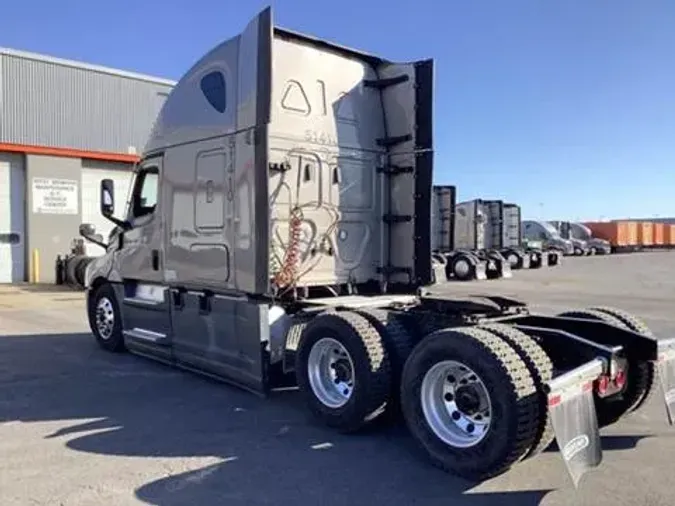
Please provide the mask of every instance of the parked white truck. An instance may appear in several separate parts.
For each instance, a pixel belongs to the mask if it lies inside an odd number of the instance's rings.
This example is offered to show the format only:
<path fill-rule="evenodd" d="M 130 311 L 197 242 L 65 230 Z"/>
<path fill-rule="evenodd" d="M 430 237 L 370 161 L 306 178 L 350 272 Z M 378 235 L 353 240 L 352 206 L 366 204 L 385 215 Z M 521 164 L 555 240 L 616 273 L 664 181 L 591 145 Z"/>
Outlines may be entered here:
<path fill-rule="evenodd" d="M 88 320 L 97 343 L 110 352 L 128 351 L 229 382 L 263 395 L 293 381 L 316 419 L 340 431 L 356 431 L 386 413 L 401 412 L 413 436 L 434 464 L 459 475 L 476 479 L 492 476 L 543 450 L 556 438 L 573 480 L 602 460 L 598 426 L 608 425 L 640 408 L 656 389 L 656 369 L 662 371 L 668 412 L 673 415 L 673 340 L 658 340 L 635 318 L 622 311 L 604 308 L 571 311 L 555 316 L 532 313 L 519 301 L 496 296 L 453 297 L 447 285 L 432 285 L 429 217 L 433 167 L 432 103 L 433 60 L 397 63 L 274 26 L 269 7 L 253 19 L 241 34 L 222 43 L 202 57 L 181 79 L 165 102 L 134 175 L 133 188 L 125 219 L 112 219 L 116 199 L 112 180 L 101 181 L 101 212 L 118 226 L 103 256 L 90 263 L 86 272 Z M 84 224 L 81 231 L 90 236 L 95 233 Z"/>

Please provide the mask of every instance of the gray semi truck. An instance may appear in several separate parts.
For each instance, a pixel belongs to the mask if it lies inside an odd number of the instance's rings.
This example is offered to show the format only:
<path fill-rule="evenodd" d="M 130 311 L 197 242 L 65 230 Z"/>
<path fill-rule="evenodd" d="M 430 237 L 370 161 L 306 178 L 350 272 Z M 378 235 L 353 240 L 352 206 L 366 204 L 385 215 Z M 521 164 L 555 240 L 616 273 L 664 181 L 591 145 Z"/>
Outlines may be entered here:
<path fill-rule="evenodd" d="M 535 220 L 524 220 L 521 224 L 523 232 L 523 238 L 532 241 L 540 241 L 547 247 L 553 247 L 559 249 L 565 256 L 574 255 L 584 255 L 583 251 L 584 245 L 580 243 L 575 244 L 571 239 L 563 237 L 555 226 L 548 222 Z"/>
<path fill-rule="evenodd" d="M 582 223 L 565 221 L 548 221 L 557 230 L 562 238 L 570 240 L 574 248 L 574 254 L 578 256 L 587 255 L 598 255 L 611 254 L 611 243 L 604 239 L 594 237 L 591 230 L 587 226 Z"/>
<path fill-rule="evenodd" d="M 208 52 L 186 72 L 165 101 L 134 174 L 133 189 L 123 218 L 113 218 L 116 199 L 112 180 L 101 180 L 101 213 L 117 225 L 103 256 L 94 259 L 86 269 L 87 313 L 95 341 L 110 353 L 126 351 L 228 382 L 264 396 L 280 386 L 296 385 L 309 411 L 320 422 L 339 431 L 354 432 L 385 416 L 401 414 L 415 441 L 436 466 L 475 480 L 493 476 L 546 449 L 555 438 L 575 484 L 584 471 L 601 463 L 599 427 L 609 425 L 641 408 L 657 387 L 657 369 L 661 374 L 668 413 L 673 415 L 673 340 L 658 339 L 636 318 L 620 310 L 605 308 L 571 310 L 555 315 L 532 313 L 523 302 L 494 295 L 452 296 L 452 284 L 434 281 L 429 223 L 434 154 L 432 125 L 433 60 L 399 63 L 274 26 L 270 7 L 255 17 L 243 31 Z M 83 224 L 82 233 L 94 237 L 95 231 Z"/>

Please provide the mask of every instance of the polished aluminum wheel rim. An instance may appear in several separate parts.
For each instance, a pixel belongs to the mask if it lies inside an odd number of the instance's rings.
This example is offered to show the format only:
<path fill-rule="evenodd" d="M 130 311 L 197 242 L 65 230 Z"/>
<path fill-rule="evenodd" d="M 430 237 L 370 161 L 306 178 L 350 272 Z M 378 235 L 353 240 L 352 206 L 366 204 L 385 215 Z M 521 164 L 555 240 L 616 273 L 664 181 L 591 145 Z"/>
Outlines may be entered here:
<path fill-rule="evenodd" d="M 322 338 L 313 345 L 308 358 L 308 376 L 311 388 L 319 401 L 327 407 L 335 409 L 343 406 L 350 400 L 354 386 L 354 367 L 352 359 L 344 346 L 338 341 L 332 338 Z"/>
<path fill-rule="evenodd" d="M 455 263 L 454 268 L 456 274 L 462 277 L 468 275 L 468 274 L 470 270 L 470 266 L 468 261 L 464 259 L 460 259 Z"/>
<path fill-rule="evenodd" d="M 489 430 L 491 422 L 492 408 L 488 391 L 480 377 L 471 369 L 460 362 L 447 360 L 437 363 L 427 371 L 423 379 L 420 394 L 422 408 L 427 423 L 436 436 L 446 444 L 453 447 L 466 448 L 476 445 L 485 437 Z"/>
<path fill-rule="evenodd" d="M 102 340 L 107 340 L 112 336 L 115 318 L 112 302 L 106 297 L 102 297 L 98 302 L 96 308 L 96 327 Z"/>

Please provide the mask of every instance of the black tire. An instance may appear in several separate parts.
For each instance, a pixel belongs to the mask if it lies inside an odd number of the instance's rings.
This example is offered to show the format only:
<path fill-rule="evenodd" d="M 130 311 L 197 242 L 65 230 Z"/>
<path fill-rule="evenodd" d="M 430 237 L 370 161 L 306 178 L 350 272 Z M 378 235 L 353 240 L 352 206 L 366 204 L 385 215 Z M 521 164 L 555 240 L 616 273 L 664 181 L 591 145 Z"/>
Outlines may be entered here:
<path fill-rule="evenodd" d="M 507 250 L 503 255 L 508 263 L 510 264 L 512 268 L 518 268 L 518 265 L 522 262 L 521 257 L 515 250 Z"/>
<path fill-rule="evenodd" d="M 381 309 L 364 309 L 354 311 L 366 318 L 377 330 L 383 338 L 391 368 L 391 390 L 389 402 L 386 408 L 387 415 L 394 416 L 400 414 L 400 400 L 399 396 L 401 375 L 404 365 L 414 346 L 415 342 L 410 331 L 403 323 L 399 316 L 394 312 Z"/>
<path fill-rule="evenodd" d="M 546 383 L 552 379 L 553 373 L 553 364 L 543 348 L 530 336 L 519 330 L 509 325 L 495 323 L 482 325 L 478 328 L 486 330 L 507 342 L 516 352 L 525 364 L 533 379 L 538 398 L 540 423 L 534 443 L 524 457 L 529 458 L 536 456 L 550 446 L 555 437 L 548 407 L 548 398 L 545 388 Z"/>
<path fill-rule="evenodd" d="M 469 255 L 464 253 L 458 253 L 451 258 L 448 265 L 448 269 L 452 275 L 454 279 L 461 281 L 468 281 L 472 279 L 474 274 L 475 268 L 475 263 Z M 461 263 L 466 264 L 467 268 L 466 272 L 457 272 L 457 266 Z"/>
<path fill-rule="evenodd" d="M 481 480 L 498 474 L 506 470 L 519 460 L 534 443 L 539 427 L 539 407 L 533 380 L 527 368 L 514 349 L 501 339 L 487 331 L 476 328 L 463 327 L 439 330 L 428 336 L 417 345 L 405 364 L 401 387 L 401 402 L 405 421 L 413 437 L 426 453 L 435 466 L 464 478 Z M 490 430 L 481 441 L 468 448 L 450 446 L 437 436 L 430 426 L 424 414 L 421 401 L 421 388 L 426 373 L 436 364 L 444 360 L 453 360 L 461 362 L 478 374 L 489 392 L 492 406 Z"/>
<path fill-rule="evenodd" d="M 316 316 L 305 326 L 296 354 L 295 370 L 299 389 L 311 413 L 319 420 L 330 427 L 346 433 L 357 431 L 380 416 L 390 399 L 391 385 L 391 366 L 384 339 L 373 325 L 363 316 L 349 311 L 341 312 L 330 311 Z M 310 351 L 322 338 L 331 338 L 340 343 L 347 351 L 353 363 L 354 388 L 346 403 L 338 407 L 331 407 L 323 403 L 315 394 L 309 379 L 308 366 Z"/>
<path fill-rule="evenodd" d="M 605 398 L 595 397 L 595 402 L 599 427 L 605 427 L 613 424 L 630 412 L 635 410 L 637 406 L 641 405 L 648 393 L 648 387 L 651 373 L 651 383 L 653 383 L 653 367 L 650 374 L 649 367 L 645 367 L 643 362 L 628 360 L 628 371 L 625 388 L 621 393 Z M 621 319 L 606 312 L 595 309 L 574 310 L 562 313 L 557 316 L 597 320 L 620 327 L 631 329 Z"/>
<path fill-rule="evenodd" d="M 658 370 L 654 362 L 644 361 L 629 364 L 637 373 L 633 375 L 636 383 L 635 390 L 643 394 L 637 395 L 635 401 L 629 408 L 629 412 L 634 412 L 641 408 L 653 397 L 655 392 L 658 391 L 657 384 Z M 592 309 L 609 315 L 619 320 L 627 327 L 634 332 L 653 337 L 653 333 L 643 320 L 623 310 L 609 307 L 602 306 L 592 308 Z"/>
<path fill-rule="evenodd" d="M 108 351 L 115 352 L 122 352 L 126 350 L 122 331 L 121 314 L 116 296 L 112 286 L 106 283 L 98 287 L 94 292 L 89 300 L 88 307 L 88 316 L 89 324 L 99 346 Z M 105 299 L 110 302 L 112 309 L 112 315 L 113 321 L 112 330 L 109 335 L 104 335 L 97 324 L 97 318 L 104 317 L 96 311 L 99 305 Z"/>

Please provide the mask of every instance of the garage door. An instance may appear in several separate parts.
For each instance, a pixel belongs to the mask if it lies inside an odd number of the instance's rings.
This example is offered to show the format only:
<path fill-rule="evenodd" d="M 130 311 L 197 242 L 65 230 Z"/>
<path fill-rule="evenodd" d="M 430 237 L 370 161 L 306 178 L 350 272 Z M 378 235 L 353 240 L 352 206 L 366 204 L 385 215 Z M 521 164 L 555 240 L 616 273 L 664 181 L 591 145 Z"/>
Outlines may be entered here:
<path fill-rule="evenodd" d="M 90 223 L 96 228 L 96 232 L 102 235 L 105 242 L 114 225 L 100 214 L 100 181 L 105 178 L 114 180 L 115 200 L 115 216 L 119 218 L 123 217 L 129 192 L 132 174 L 132 165 L 119 163 L 119 164 L 87 160 L 83 160 L 81 192 L 82 198 L 82 223 Z M 100 247 L 90 243 L 86 243 L 86 254 L 90 256 L 98 256 L 106 252 Z"/>
<path fill-rule="evenodd" d="M 25 222 L 25 201 L 26 197 L 25 174 L 22 154 L 0 153 L 0 283 L 8 283 L 26 281 Z"/>

